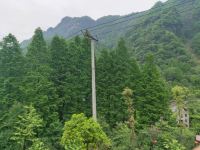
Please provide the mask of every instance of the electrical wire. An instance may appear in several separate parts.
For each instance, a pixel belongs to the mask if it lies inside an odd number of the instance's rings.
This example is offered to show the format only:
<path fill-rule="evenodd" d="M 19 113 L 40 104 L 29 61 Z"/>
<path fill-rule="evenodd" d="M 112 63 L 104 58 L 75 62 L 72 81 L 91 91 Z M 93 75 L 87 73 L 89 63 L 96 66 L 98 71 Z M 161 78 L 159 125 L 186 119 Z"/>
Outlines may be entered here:
<path fill-rule="evenodd" d="M 108 26 L 111 26 L 122 23 L 133 20 L 134 19 L 138 19 L 138 18 L 150 15 L 152 15 L 152 14 L 157 12 L 156 10 L 155 12 L 155 9 L 160 8 L 162 8 L 162 6 L 166 6 L 170 4 L 173 4 L 174 2 L 173 3 L 169 3 L 166 5 L 158 6 L 146 11 L 144 11 L 140 13 L 139 13 L 138 12 L 139 16 L 134 16 L 136 15 L 138 14 L 132 14 L 127 16 L 121 17 L 121 18 L 106 22 L 98 25 L 85 28 L 82 29 L 70 35 L 68 39 L 74 38 L 74 37 L 79 35 L 81 34 L 81 30 L 85 30 L 86 29 L 92 31 L 93 31 L 104 28 Z M 170 8 L 172 7 L 176 7 L 184 4 L 194 2 L 192 1 L 185 0 L 185 1 L 180 3 L 176 5 L 171 5 L 171 6 L 164 9 L 165 10 Z M 133 16 L 135 17 L 133 18 L 122 21 L 112 24 L 109 24 L 110 23 L 115 22 L 119 20 L 121 20 L 125 18 L 131 17 L 132 16 Z M 148 12 L 148 11 L 152 11 L 152 12 L 142 15 L 139 14 L 143 13 Z M 100 27 L 98 26 L 103 26 L 101 25 L 105 25 L 107 26 Z M 163 11 L 163 10 L 159 10 L 158 13 L 159 11 Z M 97 29 L 94 29 L 92 28 L 96 28 Z M 100 28 L 98 28 L 95 27 L 99 27 Z M 108 23 L 109 25 L 107 25 Z"/>
<path fill-rule="evenodd" d="M 143 22 L 141 23 L 139 23 L 131 25 L 121 28 L 115 29 L 118 31 L 119 31 L 129 28 L 134 28 L 132 27 L 138 26 L 143 24 Z M 114 31 L 115 30 L 110 31 L 97 33 L 98 38 L 100 35 L 105 35 L 110 33 Z M 190 8 L 189 9 L 185 9 L 185 10 L 177 12 L 180 13 L 186 12 L 192 9 Z M 81 32 L 79 31 L 75 33 L 77 34 L 75 35 L 80 35 L 77 33 Z M 24 75 L 27 77 L 33 77 L 31 75 L 29 76 Z M 195 9 L 200 8 L 200 7 L 195 7 L 197 8 L 193 8 Z M 106 47 L 106 45 L 102 45 L 104 46 L 105 49 Z M 131 29 L 130 31 L 134 30 L 135 29 Z M 0 78 L 4 78 L 5 77 L 0 77 Z M 15 78 L 17 77 L 12 77 Z"/>
<path fill-rule="evenodd" d="M 156 12 L 154 11 L 152 11 L 153 10 L 155 9 L 150 10 L 151 11 L 153 12 L 151 12 L 147 14 L 136 16 L 132 16 L 134 17 L 123 21 L 122 21 L 112 24 L 107 25 L 105 26 L 90 30 L 91 31 L 93 31 L 104 28 L 108 26 L 111 26 L 123 23 L 129 21 L 134 20 L 132 19 L 136 19 L 146 16 L 151 15 Z M 183 2 L 179 4 L 172 6 L 162 9 L 162 11 L 166 10 L 170 8 L 179 6 L 184 4 L 193 2 L 194 1 L 189 1 L 189 2 L 186 0 L 187 1 L 183 3 Z M 144 11 L 146 12 L 149 11 L 148 9 L 147 11 Z M 92 28 L 88 28 L 86 29 L 90 29 Z M 156 7 L 158 8 L 162 7 L 160 6 L 161 7 Z M 143 12 L 141 12 L 141 13 L 145 13 Z"/>
<path fill-rule="evenodd" d="M 115 29 L 115 30 L 119 31 L 129 28 L 132 28 L 136 26 L 138 27 L 138 26 L 143 24 L 143 22 L 141 23 L 139 23 L 131 25 L 126 26 L 121 28 Z M 113 31 L 102 32 L 96 33 L 98 37 L 101 35 L 105 35 L 113 32 L 114 30 L 111 30 Z M 191 8 L 187 9 L 186 9 L 182 11 L 178 11 L 177 13 L 181 13 L 180 14 L 191 10 Z M 193 8 L 196 9 L 200 8 L 200 7 L 195 7 L 197 8 Z"/>

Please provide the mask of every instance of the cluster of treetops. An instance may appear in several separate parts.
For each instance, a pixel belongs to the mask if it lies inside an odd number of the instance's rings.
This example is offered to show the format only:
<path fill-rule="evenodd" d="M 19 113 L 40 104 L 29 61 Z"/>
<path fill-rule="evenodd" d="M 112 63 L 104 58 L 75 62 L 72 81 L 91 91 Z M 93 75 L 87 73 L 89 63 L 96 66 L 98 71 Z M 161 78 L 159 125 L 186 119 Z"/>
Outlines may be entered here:
<path fill-rule="evenodd" d="M 169 85 L 160 73 L 159 68 L 157 67 L 152 54 L 147 54 L 144 63 L 138 63 L 133 55 L 130 55 L 130 50 L 126 45 L 123 39 L 120 39 L 116 48 L 109 50 L 105 49 L 101 51 L 96 60 L 97 109 L 98 118 L 96 123 L 91 117 L 91 63 L 90 42 L 88 39 L 77 37 L 71 40 L 66 41 L 65 39 L 55 36 L 48 46 L 44 40 L 42 30 L 37 28 L 25 55 L 18 42 L 14 36 L 10 34 L 3 39 L 0 44 L 0 150 L 92 150 L 96 149 L 101 150 L 111 149 L 116 150 L 148 150 L 152 148 L 156 150 L 178 150 L 191 149 L 194 145 L 194 138 L 200 129 L 200 117 L 194 111 L 191 121 L 190 129 L 180 122 L 177 123 L 177 114 L 172 113 L 170 107 L 171 102 L 174 101 L 180 110 L 185 107 L 185 100 L 191 95 L 189 89 L 180 85 L 173 86 Z"/>

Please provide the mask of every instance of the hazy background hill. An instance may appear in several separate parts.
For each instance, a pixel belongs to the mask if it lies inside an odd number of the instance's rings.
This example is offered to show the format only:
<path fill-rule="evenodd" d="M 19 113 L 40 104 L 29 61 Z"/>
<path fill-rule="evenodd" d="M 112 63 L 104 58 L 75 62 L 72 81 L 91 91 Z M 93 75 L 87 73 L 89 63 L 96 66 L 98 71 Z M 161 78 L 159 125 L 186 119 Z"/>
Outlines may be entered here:
<path fill-rule="evenodd" d="M 155 55 L 157 64 L 162 70 L 163 75 L 167 78 L 167 80 L 173 83 L 182 83 L 186 85 L 192 85 L 199 86 L 200 82 L 200 66 L 199 55 L 200 53 L 198 48 L 200 33 L 200 22 L 198 18 L 200 18 L 200 4 L 199 0 L 170 0 L 164 3 L 158 1 L 151 9 L 143 12 L 130 14 L 126 16 L 115 16 L 109 15 L 95 20 L 87 16 L 71 18 L 72 17 L 64 17 L 56 27 L 51 27 L 46 31 L 44 31 L 44 36 L 47 41 L 49 41 L 56 35 L 61 36 L 67 39 L 70 38 L 79 31 L 85 28 L 98 26 L 90 29 L 91 33 L 99 39 L 98 45 L 98 49 L 109 47 L 110 48 L 114 47 L 121 36 L 126 40 L 128 45 L 133 50 L 131 52 L 141 63 L 147 53 L 151 52 Z M 24 48 L 29 44 L 31 40 L 25 40 L 20 44 Z M 108 24 L 103 24 L 113 20 L 117 20 Z"/>
<path fill-rule="evenodd" d="M 48 31 L 44 31 L 44 36 L 46 40 L 50 40 L 56 35 L 61 36 L 65 38 L 68 38 L 72 36 L 76 33 L 82 29 L 83 29 L 94 26 L 116 19 L 120 18 L 120 16 L 115 16 L 109 15 L 111 16 L 106 16 L 98 19 L 96 20 L 93 19 L 88 16 L 78 17 L 73 17 L 75 18 L 69 17 L 64 17 L 58 25 L 54 27 L 50 27 L 50 28 L 46 30 Z M 21 45 L 24 49 L 30 42 L 30 40 L 26 40 L 21 43 Z"/>
<path fill-rule="evenodd" d="M 146 22 L 150 23 L 152 22 L 148 22 L 153 14 L 161 14 L 162 11 L 168 12 L 172 7 L 176 7 L 177 11 L 180 12 L 180 17 L 176 18 L 176 13 L 172 14 L 173 21 L 177 21 L 177 19 L 181 20 L 183 26 L 179 26 L 181 31 L 185 38 L 192 38 L 196 31 L 194 28 L 199 28 L 200 21 L 197 20 L 198 15 L 198 9 L 192 7 L 198 7 L 199 5 L 197 0 L 170 0 L 164 3 L 159 2 L 154 5 L 151 9 L 143 12 L 129 14 L 125 16 L 116 16 L 110 15 L 102 17 L 96 20 L 93 19 L 88 16 L 78 17 L 74 17 L 74 18 L 66 16 L 55 27 L 51 27 L 44 32 L 44 36 L 46 40 L 51 40 L 53 36 L 57 35 L 65 38 L 69 38 L 82 29 L 89 28 L 87 27 L 99 26 L 96 28 L 92 28 L 96 31 L 91 31 L 95 36 L 97 35 L 99 39 L 108 46 L 114 46 L 117 40 L 131 29 L 133 30 L 136 26 L 140 26 L 140 21 L 146 19 Z M 26 39 L 21 44 L 22 48 L 24 48 L 30 43 L 30 39 Z M 119 20 L 109 24 L 100 26 L 99 25 L 116 19 L 120 19 Z M 165 15 L 160 16 L 159 15 L 160 19 L 166 17 L 166 13 Z M 122 28 L 128 26 L 128 28 Z M 133 27 L 130 26 L 133 25 Z"/>

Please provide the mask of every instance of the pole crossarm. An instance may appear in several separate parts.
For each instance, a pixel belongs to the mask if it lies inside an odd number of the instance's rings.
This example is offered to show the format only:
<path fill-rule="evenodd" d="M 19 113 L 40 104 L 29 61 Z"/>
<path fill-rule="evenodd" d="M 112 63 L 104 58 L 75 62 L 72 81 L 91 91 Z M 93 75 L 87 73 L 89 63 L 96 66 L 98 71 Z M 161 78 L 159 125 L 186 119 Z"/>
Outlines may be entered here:
<path fill-rule="evenodd" d="M 84 36 L 84 37 L 88 38 L 97 42 L 99 40 L 90 34 L 92 33 L 90 33 L 86 28 L 84 32 L 84 30 L 81 30 L 81 31 Z"/>

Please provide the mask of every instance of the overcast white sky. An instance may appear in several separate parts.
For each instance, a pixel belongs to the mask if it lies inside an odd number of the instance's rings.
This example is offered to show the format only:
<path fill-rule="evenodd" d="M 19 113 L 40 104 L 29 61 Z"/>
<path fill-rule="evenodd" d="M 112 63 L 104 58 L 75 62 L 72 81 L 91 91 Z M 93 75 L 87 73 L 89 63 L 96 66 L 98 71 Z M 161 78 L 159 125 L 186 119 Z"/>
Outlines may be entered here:
<path fill-rule="evenodd" d="M 87 15 L 95 19 L 107 15 L 123 15 L 148 9 L 154 5 L 158 0 L 0 0 L 0 38 L 1 38 L 9 33 L 13 34 L 17 37 L 19 41 L 29 38 L 33 35 L 35 28 L 40 27 L 44 30 L 50 27 L 53 27 L 57 25 L 63 17 L 68 16 L 74 17 Z"/>

